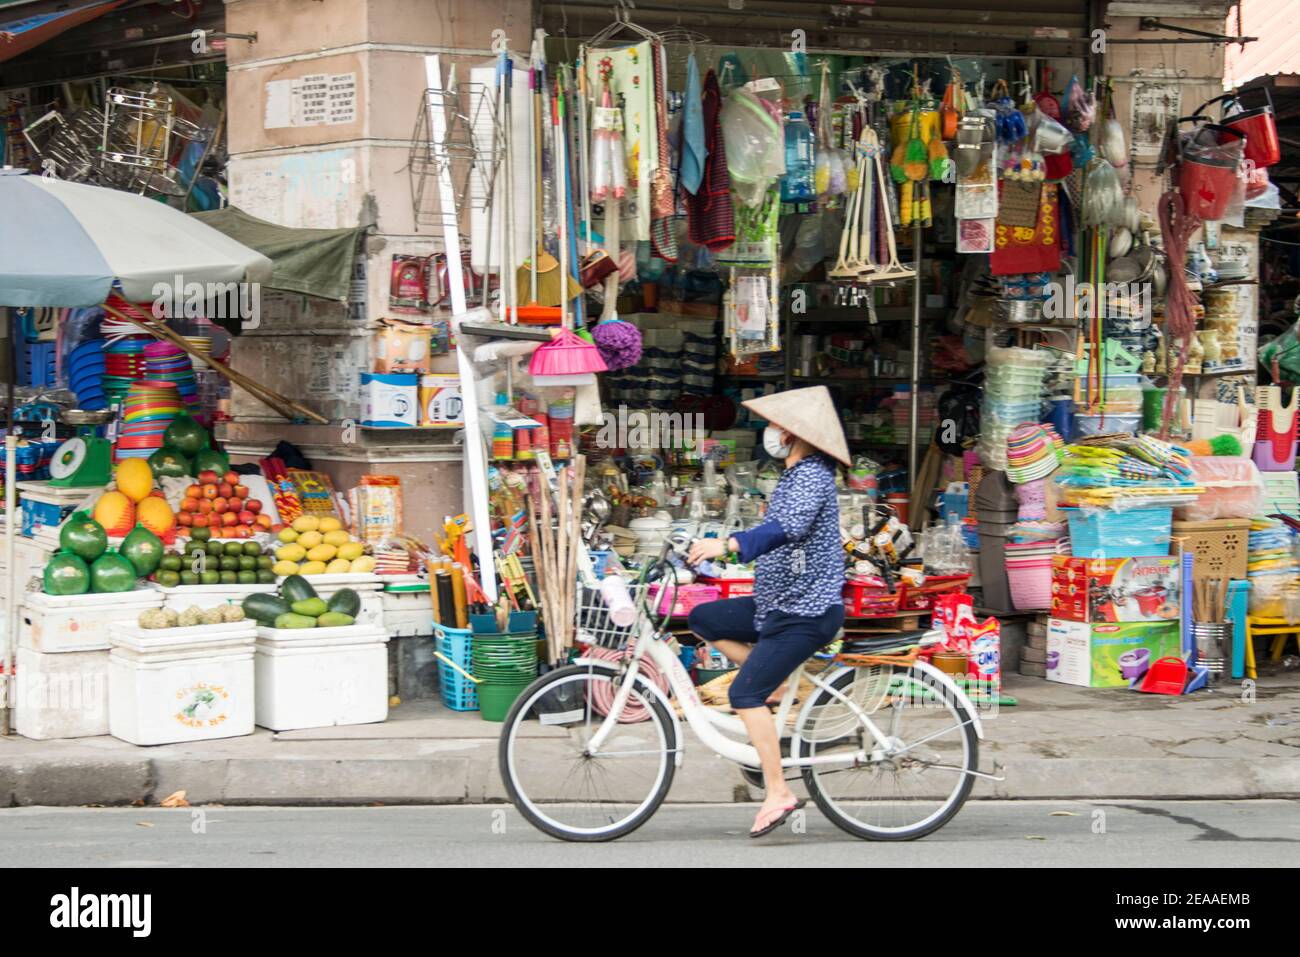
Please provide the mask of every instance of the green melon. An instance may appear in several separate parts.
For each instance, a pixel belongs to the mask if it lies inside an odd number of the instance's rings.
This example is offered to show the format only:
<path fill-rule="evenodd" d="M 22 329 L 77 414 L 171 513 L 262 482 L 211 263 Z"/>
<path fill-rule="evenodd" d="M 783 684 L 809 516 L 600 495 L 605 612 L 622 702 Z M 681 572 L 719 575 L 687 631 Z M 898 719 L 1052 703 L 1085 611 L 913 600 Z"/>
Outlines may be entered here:
<path fill-rule="evenodd" d="M 46 594 L 57 596 L 63 596 L 85 594 L 90 588 L 91 574 L 86 562 L 75 553 L 61 550 L 53 555 L 46 564 L 43 576 L 43 587 Z"/>
<path fill-rule="evenodd" d="M 90 577 L 91 591 L 95 593 L 113 593 L 130 591 L 135 588 L 137 577 L 136 571 L 130 560 L 116 551 L 107 551 L 90 566 Z"/>
<path fill-rule="evenodd" d="M 153 532 L 138 523 L 133 530 L 124 538 L 120 548 L 120 553 L 127 558 L 133 567 L 137 576 L 145 577 L 153 573 L 158 567 L 164 554 L 164 546 L 160 538 Z"/>
<path fill-rule="evenodd" d="M 190 475 L 192 466 L 190 458 L 174 447 L 164 446 L 152 454 L 147 461 L 156 477 L 186 477 Z"/>
<path fill-rule="evenodd" d="M 224 475 L 229 469 L 229 459 L 225 454 L 213 449 L 203 449 L 194 456 L 192 463 L 192 474 L 196 476 L 206 470 L 210 470 L 220 475 Z"/>
<path fill-rule="evenodd" d="M 77 511 L 70 516 L 60 530 L 59 541 L 61 548 L 77 556 L 85 562 L 91 562 L 103 554 L 107 547 L 107 535 L 105 529 L 85 511 Z"/>
<path fill-rule="evenodd" d="M 209 446 L 209 436 L 206 430 L 188 414 L 181 413 L 173 419 L 164 432 L 164 447 L 170 447 L 187 456 L 193 456 Z"/>

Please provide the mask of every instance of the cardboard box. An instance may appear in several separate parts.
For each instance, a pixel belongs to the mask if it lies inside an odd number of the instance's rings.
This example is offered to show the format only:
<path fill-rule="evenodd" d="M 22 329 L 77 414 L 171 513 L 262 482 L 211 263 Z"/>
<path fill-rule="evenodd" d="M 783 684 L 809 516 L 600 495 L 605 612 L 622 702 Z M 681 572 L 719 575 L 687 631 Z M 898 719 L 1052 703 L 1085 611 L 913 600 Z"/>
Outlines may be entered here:
<path fill-rule="evenodd" d="M 417 387 L 418 376 L 411 374 L 391 374 L 361 373 L 361 383 L 363 412 L 361 425 L 376 427 L 413 427 L 417 425 L 419 414 Z"/>
<path fill-rule="evenodd" d="M 464 420 L 464 407 L 458 374 L 429 374 L 421 377 L 418 391 L 420 410 L 419 425 L 423 427 L 456 428 L 463 426 Z"/>
<path fill-rule="evenodd" d="M 1179 655 L 1181 651 L 1179 624 L 1175 622 L 1084 623 L 1053 618 L 1048 623 L 1046 650 L 1046 676 L 1048 680 L 1086 687 L 1125 687 L 1161 657 Z"/>
<path fill-rule="evenodd" d="M 1165 556 L 1104 559 L 1055 555 L 1053 559 L 1051 614 L 1055 618 L 1081 622 L 1111 622 L 1176 621 L 1180 613 L 1180 573 L 1178 556 Z"/>

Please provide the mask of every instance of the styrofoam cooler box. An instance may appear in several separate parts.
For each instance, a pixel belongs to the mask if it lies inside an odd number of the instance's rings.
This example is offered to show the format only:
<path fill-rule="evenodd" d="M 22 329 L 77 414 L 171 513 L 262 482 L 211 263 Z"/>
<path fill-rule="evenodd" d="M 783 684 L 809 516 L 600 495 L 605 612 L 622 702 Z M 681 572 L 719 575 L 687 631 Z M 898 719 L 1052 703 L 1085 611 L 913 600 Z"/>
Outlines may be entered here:
<path fill-rule="evenodd" d="M 388 709 L 388 636 L 380 626 L 360 624 L 346 627 L 294 629 L 257 628 L 256 655 L 256 724 L 274 731 L 380 722 L 386 720 Z"/>
<path fill-rule="evenodd" d="M 350 588 L 357 592 L 361 602 L 359 614 L 355 617 L 358 623 L 383 627 L 384 607 L 382 597 L 384 581 L 380 576 L 372 573 L 341 573 L 307 576 L 307 580 L 319 596 L 327 601 L 338 591 L 344 588 Z"/>
<path fill-rule="evenodd" d="M 58 739 L 104 735 L 109 733 L 109 650 L 45 653 L 26 647 L 18 647 L 15 661 L 16 691 L 15 728 L 20 735 L 36 739 Z"/>
<path fill-rule="evenodd" d="M 433 608 L 431 594 L 426 586 L 425 590 L 401 591 L 385 591 L 381 593 L 383 612 L 383 626 L 389 637 L 425 636 L 433 634 Z"/>
<path fill-rule="evenodd" d="M 193 606 L 205 609 L 230 603 L 240 604 L 247 596 L 255 593 L 274 594 L 278 587 L 274 584 L 196 585 L 183 585 L 172 587 L 164 587 L 154 582 L 145 582 L 148 586 L 163 596 L 161 607 L 171 609 L 179 612 Z"/>
<path fill-rule="evenodd" d="M 110 626 L 116 622 L 135 621 L 143 610 L 163 607 L 162 595 L 148 588 L 118 593 L 93 593 L 69 596 L 54 596 L 39 592 L 27 593 L 19 610 L 19 645 L 38 652 L 51 653 L 103 650 L 110 648 Z"/>
<path fill-rule="evenodd" d="M 112 626 L 112 649 L 108 656 L 109 700 L 109 734 L 135 745 L 153 745 L 225 738 L 251 734 L 254 728 L 254 645 L 257 629 L 252 620 L 183 628 L 148 630 L 118 622 Z"/>
<path fill-rule="evenodd" d="M 29 579 L 41 577 L 49 557 L 59 548 L 57 539 L 44 534 L 32 537 L 15 536 L 15 567 L 17 586 L 19 593 L 25 591 Z M 0 575 L 7 577 L 7 566 L 2 542 L 0 542 Z M 0 589 L 0 603 L 5 599 L 4 589 Z M 5 525 L 0 521 L 0 535 Z"/>

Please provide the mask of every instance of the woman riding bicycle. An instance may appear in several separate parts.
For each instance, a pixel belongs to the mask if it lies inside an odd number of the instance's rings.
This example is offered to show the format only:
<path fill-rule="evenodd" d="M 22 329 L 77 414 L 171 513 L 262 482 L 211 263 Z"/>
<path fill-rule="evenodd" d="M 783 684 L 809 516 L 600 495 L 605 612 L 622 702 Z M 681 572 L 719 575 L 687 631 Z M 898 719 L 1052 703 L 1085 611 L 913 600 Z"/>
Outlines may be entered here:
<path fill-rule="evenodd" d="M 730 704 L 743 721 L 760 758 L 767 796 L 749 833 L 754 838 L 773 831 L 803 804 L 784 781 L 778 731 L 766 704 L 800 664 L 835 638 L 843 623 L 844 558 L 835 479 L 835 460 L 850 464 L 847 446 L 828 388 L 819 385 L 744 401 L 743 406 L 769 422 L 762 441 L 766 452 L 787 466 L 771 496 L 764 523 L 725 539 L 699 539 L 691 545 L 688 560 L 693 564 L 732 552 L 744 563 L 757 560 L 753 595 L 698 605 L 688 616 L 691 632 L 741 667 L 729 689 Z"/>

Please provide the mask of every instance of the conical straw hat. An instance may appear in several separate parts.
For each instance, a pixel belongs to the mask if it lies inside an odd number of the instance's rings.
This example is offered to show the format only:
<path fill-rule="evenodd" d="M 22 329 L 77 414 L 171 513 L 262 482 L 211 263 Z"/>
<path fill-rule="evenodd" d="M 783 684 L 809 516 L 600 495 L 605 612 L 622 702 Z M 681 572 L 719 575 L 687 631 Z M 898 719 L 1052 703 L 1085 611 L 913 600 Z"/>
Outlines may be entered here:
<path fill-rule="evenodd" d="M 745 401 L 742 405 L 762 418 L 800 438 L 846 465 L 851 465 L 850 452 L 830 392 L 825 386 L 814 386 L 776 393 Z"/>

